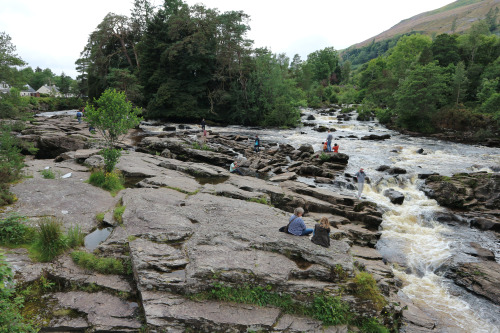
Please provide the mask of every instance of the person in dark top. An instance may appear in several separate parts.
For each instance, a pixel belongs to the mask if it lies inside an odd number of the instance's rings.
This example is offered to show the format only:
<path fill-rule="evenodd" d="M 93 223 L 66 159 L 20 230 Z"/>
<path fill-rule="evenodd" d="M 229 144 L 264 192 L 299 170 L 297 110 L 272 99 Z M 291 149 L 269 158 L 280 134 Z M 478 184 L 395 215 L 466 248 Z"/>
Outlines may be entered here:
<path fill-rule="evenodd" d="M 330 239 L 329 235 L 330 231 L 330 225 L 327 217 L 323 217 L 320 219 L 320 223 L 315 225 L 313 237 L 312 236 L 311 241 L 315 244 L 328 248 L 330 245 Z"/>
<path fill-rule="evenodd" d="M 206 123 L 204 117 L 201 122 L 202 131 L 206 131 L 205 130 Z"/>
<path fill-rule="evenodd" d="M 260 140 L 258 136 L 259 135 L 256 135 L 255 140 L 254 148 L 255 152 L 259 152 L 260 148 Z"/>

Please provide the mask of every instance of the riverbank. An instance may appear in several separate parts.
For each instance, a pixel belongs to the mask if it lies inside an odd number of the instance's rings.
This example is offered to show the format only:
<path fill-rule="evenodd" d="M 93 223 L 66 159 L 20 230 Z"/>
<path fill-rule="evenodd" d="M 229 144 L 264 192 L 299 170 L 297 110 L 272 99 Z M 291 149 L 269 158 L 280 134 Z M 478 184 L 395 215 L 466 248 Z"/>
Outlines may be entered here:
<path fill-rule="evenodd" d="M 104 213 L 104 222 L 115 227 L 109 238 L 97 248 L 96 253 L 102 257 L 131 258 L 133 275 L 108 277 L 82 270 L 66 255 L 49 265 L 32 263 L 22 252 L 10 261 L 24 263 L 24 281 L 35 281 L 43 269 L 49 272 L 48 277 L 63 287 L 45 298 L 59 302 L 57 310 L 70 309 L 83 314 L 74 322 L 63 316 L 47 318 L 47 327 L 62 327 L 78 321 L 82 327 L 116 329 L 115 320 L 132 332 L 137 324 L 181 330 L 187 326 L 216 331 L 239 327 L 235 330 L 260 328 L 264 331 L 323 331 L 321 322 L 277 310 L 210 300 L 199 303 L 190 297 L 213 289 L 214 285 L 264 287 L 283 295 L 300 296 L 298 300 L 311 301 L 309 297 L 326 291 L 329 295 L 341 297 L 357 315 L 378 317 L 391 327 L 402 311 L 403 330 L 436 332 L 443 328 L 441 320 L 412 299 L 398 295 L 400 288 L 409 283 L 399 278 L 400 273 L 412 269 L 403 260 L 399 268 L 386 264 L 388 258 L 375 249 L 382 234 L 379 227 L 384 221 L 387 210 L 380 179 L 402 192 L 406 202 L 414 201 L 415 195 L 399 187 L 411 165 L 396 163 L 378 171 L 368 166 L 373 183 L 364 189 L 369 200 L 383 203 L 382 207 L 355 199 L 351 171 L 366 154 L 358 149 L 377 149 L 377 155 L 389 154 L 402 161 L 401 154 L 411 149 L 394 147 L 397 151 L 391 152 L 376 140 L 372 142 L 360 139 L 367 136 L 387 137 L 384 129 L 376 127 L 376 133 L 362 132 L 349 139 L 346 134 L 358 125 L 346 121 L 334 125 L 342 150 L 351 153 L 334 155 L 335 159 L 323 158 L 315 146 L 318 139 L 289 131 L 265 135 L 261 154 L 252 151 L 254 129 L 211 129 L 207 142 L 201 140 L 198 130 L 179 126 L 157 133 L 131 132 L 121 146 L 127 150 L 117 167 L 132 184 L 113 199 L 105 192 L 85 183 L 91 166 L 99 166 L 102 162 L 96 149 L 100 140 L 72 118 L 55 118 L 38 122 L 22 134 L 41 148 L 39 155 L 51 158 L 29 160 L 26 171 L 34 177 L 12 187 L 20 201 L 10 208 L 31 217 L 32 223 L 45 214 L 62 218 L 68 226 L 77 221 L 88 232 L 101 225 L 94 216 Z M 300 205 L 306 209 L 306 224 L 310 227 L 325 214 L 332 225 L 332 248 L 324 249 L 311 243 L 308 239 L 289 236 L 277 232 L 293 209 Z M 362 270 L 371 273 L 385 298 L 397 306 L 379 311 L 374 302 L 359 296 L 354 278 Z M 440 161 L 440 156 L 424 144 L 423 153 L 410 154 L 412 165 Z M 120 304 L 121 313 L 109 311 L 113 317 L 98 316 L 105 308 L 79 305 L 79 299 L 93 303 L 104 298 L 108 307 Z M 72 174 L 70 178 L 45 179 L 37 172 L 48 166 L 60 175 Z M 228 174 L 228 164 L 239 158 L 247 176 Z M 125 208 L 122 225 L 112 218 L 117 204 Z M 132 320 L 138 313 L 144 313 L 144 321 Z M 330 327 L 324 331 L 342 331 L 345 327 Z M 265 312 L 267 320 L 256 321 L 248 318 L 262 317 Z M 422 168 L 421 176 L 430 175 L 429 168 Z M 99 295 L 88 295 L 90 286 Z M 398 137 L 391 133 L 385 143 Z M 221 309 L 220 315 L 213 314 L 213 308 Z M 317 116 L 331 122 L 332 116 Z M 298 138 L 299 146 L 289 138 Z M 391 316 L 382 315 L 387 309 Z"/>

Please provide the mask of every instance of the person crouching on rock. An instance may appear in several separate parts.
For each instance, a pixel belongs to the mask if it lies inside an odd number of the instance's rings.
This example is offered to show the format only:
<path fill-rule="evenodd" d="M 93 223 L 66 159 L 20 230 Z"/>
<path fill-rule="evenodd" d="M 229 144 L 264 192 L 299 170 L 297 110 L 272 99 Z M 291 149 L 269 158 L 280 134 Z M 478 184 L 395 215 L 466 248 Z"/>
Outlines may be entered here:
<path fill-rule="evenodd" d="M 330 231 L 330 224 L 327 217 L 323 217 L 320 219 L 320 223 L 315 225 L 313 237 L 312 236 L 311 241 L 315 244 L 328 248 L 330 245 L 330 239 L 329 235 Z"/>
<path fill-rule="evenodd" d="M 294 210 L 294 214 L 290 217 L 289 221 L 288 232 L 293 235 L 300 236 L 305 236 L 310 234 L 314 231 L 313 230 L 312 228 L 306 228 L 306 226 L 302 218 L 302 216 L 304 212 L 303 208 L 299 207 Z"/>
<path fill-rule="evenodd" d="M 239 167 L 237 163 L 237 161 L 233 162 L 230 166 L 230 173 L 238 173 L 239 175 L 243 175 L 243 174 L 239 168 Z"/>
<path fill-rule="evenodd" d="M 328 148 L 326 140 L 324 143 L 323 141 L 323 152 L 328 152 Z"/>

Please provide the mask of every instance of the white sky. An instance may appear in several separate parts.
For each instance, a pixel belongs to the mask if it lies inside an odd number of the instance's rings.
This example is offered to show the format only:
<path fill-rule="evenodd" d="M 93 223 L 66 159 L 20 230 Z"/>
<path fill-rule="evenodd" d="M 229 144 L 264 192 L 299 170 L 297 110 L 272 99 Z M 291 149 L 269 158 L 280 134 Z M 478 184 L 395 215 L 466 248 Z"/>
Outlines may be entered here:
<path fill-rule="evenodd" d="M 305 1 L 273 0 L 183 0 L 190 5 L 202 3 L 209 8 L 217 8 L 222 12 L 232 10 L 242 10 L 250 16 L 250 31 L 247 37 L 254 40 L 254 47 L 269 47 L 273 53 L 285 53 L 291 58 L 298 53 L 304 61 L 309 53 L 331 46 L 340 50 L 374 36 L 388 29 L 402 20 L 423 12 L 439 8 L 454 1 L 450 0 L 309 0 Z M 63 72 L 74 78 L 77 74 L 74 64 L 86 44 L 89 35 L 109 12 L 130 16 L 133 0 L 87 0 L 83 1 L 67 0 L 0 0 L 0 31 L 4 31 L 10 36 L 19 56 L 33 68 L 50 68 L 57 76 Z M 152 4 L 162 4 L 163 0 L 152 0 Z"/>

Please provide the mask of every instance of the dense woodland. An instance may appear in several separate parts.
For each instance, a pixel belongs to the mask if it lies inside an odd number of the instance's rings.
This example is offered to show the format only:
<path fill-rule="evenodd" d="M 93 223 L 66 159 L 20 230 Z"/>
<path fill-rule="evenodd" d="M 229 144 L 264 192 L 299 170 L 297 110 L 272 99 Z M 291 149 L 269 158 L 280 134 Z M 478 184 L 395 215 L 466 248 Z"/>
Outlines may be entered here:
<path fill-rule="evenodd" d="M 475 23 L 467 33 L 460 35 L 443 34 L 431 37 L 415 33 L 372 44 L 364 48 L 344 51 L 342 59 L 333 47 L 312 52 L 304 61 L 297 54 L 292 60 L 283 54 L 274 54 L 269 49 L 253 48 L 253 42 L 245 37 L 249 29 L 249 17 L 241 11 L 223 12 L 200 5 L 189 6 L 181 0 L 165 0 L 162 6 L 154 8 L 148 0 L 135 0 L 130 17 L 109 13 L 90 35 L 76 64 L 80 75 L 74 80 L 63 74 L 57 76 L 49 69 L 18 68 L 26 64 L 14 53 L 15 48 L 6 32 L 1 35 L 2 54 L 0 79 L 18 87 L 27 82 L 35 89 L 45 83 L 57 84 L 62 92 L 72 92 L 92 100 L 99 97 L 108 87 L 123 91 L 135 105 L 143 107 L 147 118 L 196 122 L 203 118 L 222 123 L 269 126 L 297 126 L 300 119 L 299 106 L 320 107 L 335 103 L 344 104 L 359 103 L 360 120 L 376 115 L 381 122 L 418 132 L 431 133 L 449 129 L 474 132 L 481 138 L 494 136 L 500 122 L 500 39 L 498 35 L 498 9 L 490 11 L 485 19 Z"/>

